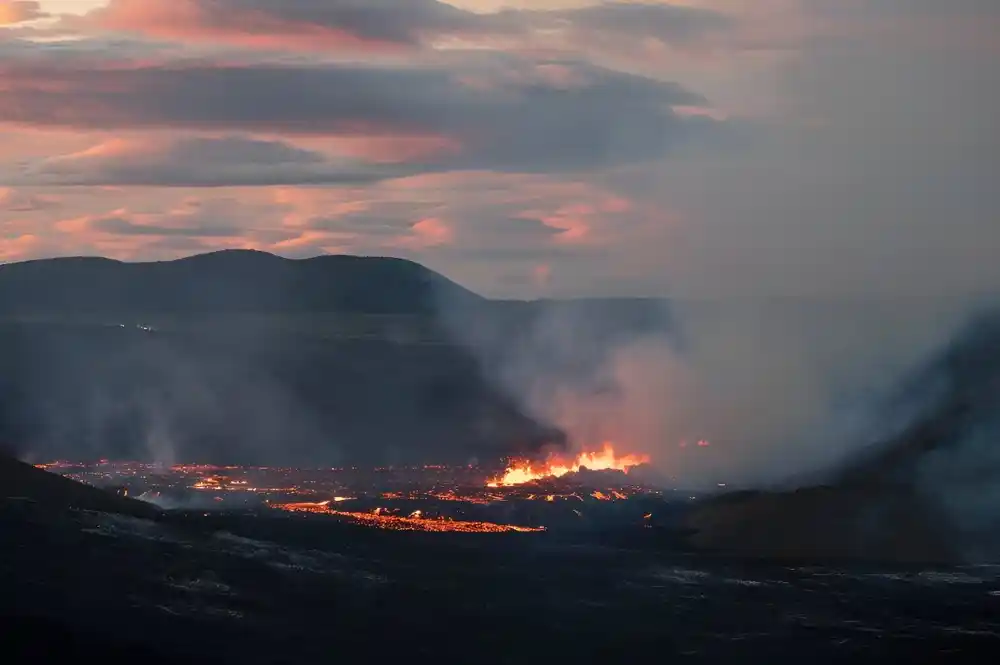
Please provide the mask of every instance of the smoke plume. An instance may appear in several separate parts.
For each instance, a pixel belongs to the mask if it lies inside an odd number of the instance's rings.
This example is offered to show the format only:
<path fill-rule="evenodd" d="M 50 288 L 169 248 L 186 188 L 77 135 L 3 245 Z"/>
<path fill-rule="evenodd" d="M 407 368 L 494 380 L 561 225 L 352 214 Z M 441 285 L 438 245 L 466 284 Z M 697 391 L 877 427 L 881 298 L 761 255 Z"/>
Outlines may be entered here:
<path fill-rule="evenodd" d="M 891 438 L 927 408 L 927 399 L 914 394 L 904 402 L 899 398 L 901 382 L 938 353 L 955 334 L 968 309 L 958 302 L 915 302 L 907 303 L 795 301 L 772 303 L 641 301 L 512 304 L 504 314 L 442 309 L 454 337 L 474 351 L 491 379 L 533 416 L 566 432 L 569 446 L 579 451 L 599 447 L 602 441 L 614 441 L 622 452 L 649 454 L 658 472 L 687 487 L 768 485 L 795 481 L 811 473 L 831 472 L 857 452 Z M 622 320 L 629 307 L 646 315 Z"/>

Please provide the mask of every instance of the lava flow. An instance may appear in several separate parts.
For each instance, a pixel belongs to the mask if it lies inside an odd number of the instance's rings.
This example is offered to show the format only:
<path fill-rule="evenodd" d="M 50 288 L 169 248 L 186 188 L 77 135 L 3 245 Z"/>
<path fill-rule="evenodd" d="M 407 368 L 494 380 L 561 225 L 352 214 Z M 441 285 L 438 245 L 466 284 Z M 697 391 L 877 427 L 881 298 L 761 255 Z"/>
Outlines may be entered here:
<path fill-rule="evenodd" d="M 574 459 L 567 461 L 556 456 L 551 456 L 543 463 L 534 463 L 528 460 L 515 460 L 510 464 L 502 475 L 492 479 L 487 483 L 487 487 L 496 487 L 520 485 L 545 478 L 563 476 L 570 473 L 575 473 L 585 468 L 593 471 L 616 470 L 627 474 L 631 468 L 650 462 L 649 457 L 645 455 L 625 455 L 618 458 L 612 444 L 606 442 L 600 452 L 583 452 Z"/>
<path fill-rule="evenodd" d="M 383 529 L 403 531 L 460 532 L 471 533 L 500 533 L 519 532 L 524 533 L 546 531 L 545 527 L 530 527 L 479 521 L 456 520 L 443 517 L 424 517 L 421 511 L 417 510 L 406 516 L 394 515 L 380 508 L 367 512 L 358 512 L 340 511 L 329 508 L 329 501 L 315 503 L 311 502 L 302 502 L 272 505 L 273 508 L 294 512 L 304 512 L 319 513 L 343 519 L 360 525 Z"/>

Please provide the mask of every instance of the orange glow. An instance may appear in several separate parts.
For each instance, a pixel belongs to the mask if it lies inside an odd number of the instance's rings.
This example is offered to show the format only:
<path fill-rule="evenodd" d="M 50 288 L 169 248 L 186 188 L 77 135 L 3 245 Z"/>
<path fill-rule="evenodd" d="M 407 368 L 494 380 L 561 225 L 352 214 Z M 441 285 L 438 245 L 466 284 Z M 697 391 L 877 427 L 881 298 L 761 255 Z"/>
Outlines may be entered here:
<path fill-rule="evenodd" d="M 502 475 L 489 481 L 486 486 L 493 487 L 519 485 L 549 477 L 558 477 L 577 472 L 584 468 L 595 471 L 606 470 L 615 470 L 627 473 L 633 467 L 650 462 L 650 458 L 645 455 L 631 455 L 617 456 L 612 443 L 606 442 L 601 451 L 580 453 L 575 459 L 568 461 L 557 456 L 550 456 L 544 463 L 536 463 L 526 460 L 516 460 L 511 463 Z"/>
<path fill-rule="evenodd" d="M 596 490 L 591 493 L 591 497 L 601 501 L 627 500 L 628 496 L 622 492 L 613 489 L 606 492 Z"/>
<path fill-rule="evenodd" d="M 545 527 L 529 527 L 478 521 L 465 521 L 439 517 L 424 517 L 420 510 L 415 511 L 408 516 L 393 515 L 381 508 L 377 508 L 370 512 L 351 512 L 329 509 L 329 501 L 316 503 L 308 502 L 276 504 L 272 508 L 294 512 L 308 512 L 328 515 L 364 526 L 388 530 L 411 531 L 483 533 L 536 532 L 545 531 Z"/>

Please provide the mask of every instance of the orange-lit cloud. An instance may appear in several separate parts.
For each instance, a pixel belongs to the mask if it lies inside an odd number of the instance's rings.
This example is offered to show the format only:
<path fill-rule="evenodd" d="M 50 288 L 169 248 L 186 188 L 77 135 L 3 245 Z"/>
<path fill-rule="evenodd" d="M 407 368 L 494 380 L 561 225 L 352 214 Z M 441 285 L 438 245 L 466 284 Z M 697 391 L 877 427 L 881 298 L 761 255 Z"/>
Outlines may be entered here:
<path fill-rule="evenodd" d="M 421 250 L 429 248 L 446 246 L 454 243 L 455 237 L 454 229 L 441 219 L 429 217 L 417 221 L 410 226 L 410 233 L 401 238 L 396 242 L 402 247 L 413 250 Z"/>
<path fill-rule="evenodd" d="M 0 0 L 0 26 L 5 26 L 44 18 L 48 15 L 43 11 L 39 2 L 32 0 Z"/>

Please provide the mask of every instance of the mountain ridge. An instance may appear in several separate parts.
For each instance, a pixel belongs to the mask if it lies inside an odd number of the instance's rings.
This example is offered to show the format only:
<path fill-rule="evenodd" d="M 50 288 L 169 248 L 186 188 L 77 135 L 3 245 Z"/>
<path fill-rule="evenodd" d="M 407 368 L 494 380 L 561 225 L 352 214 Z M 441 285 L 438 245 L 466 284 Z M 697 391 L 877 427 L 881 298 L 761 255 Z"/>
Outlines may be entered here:
<path fill-rule="evenodd" d="M 151 303 L 175 311 L 229 311 L 248 310 L 271 311 L 350 311 L 366 313 L 420 314 L 433 312 L 439 300 L 469 305 L 483 300 L 481 296 L 418 263 L 402 258 L 343 255 L 324 255 L 302 259 L 293 259 L 254 250 L 223 250 L 164 261 L 128 262 L 100 257 L 64 257 L 0 264 L 0 314 L 45 310 L 75 311 L 86 310 L 139 310 Z"/>

